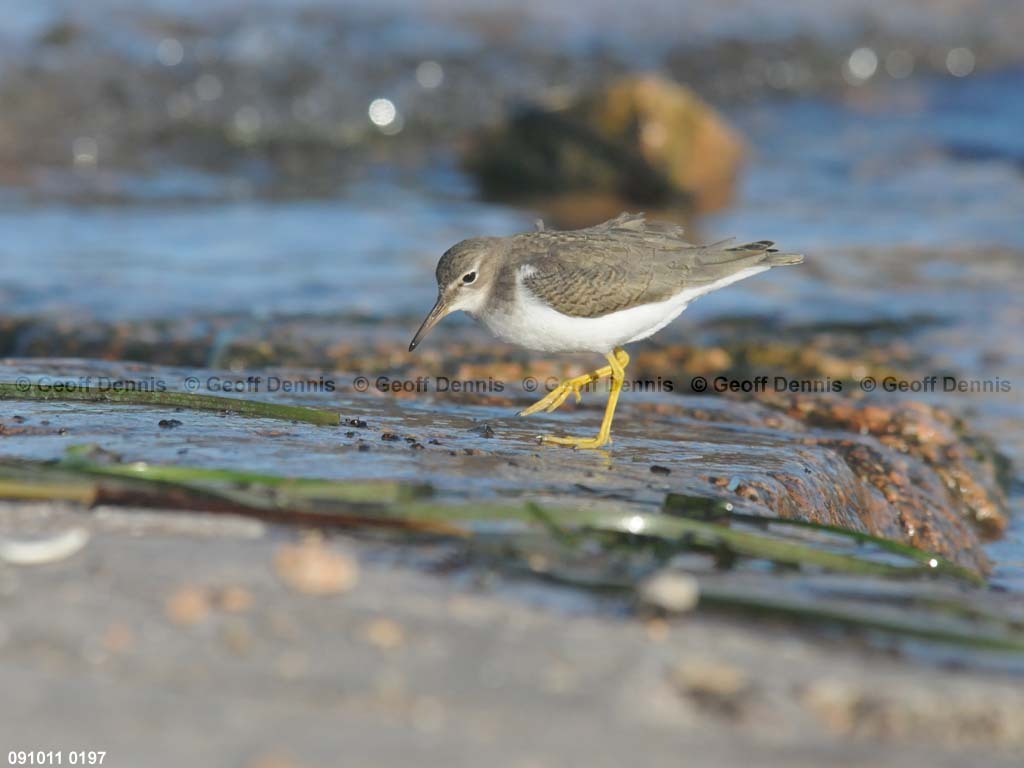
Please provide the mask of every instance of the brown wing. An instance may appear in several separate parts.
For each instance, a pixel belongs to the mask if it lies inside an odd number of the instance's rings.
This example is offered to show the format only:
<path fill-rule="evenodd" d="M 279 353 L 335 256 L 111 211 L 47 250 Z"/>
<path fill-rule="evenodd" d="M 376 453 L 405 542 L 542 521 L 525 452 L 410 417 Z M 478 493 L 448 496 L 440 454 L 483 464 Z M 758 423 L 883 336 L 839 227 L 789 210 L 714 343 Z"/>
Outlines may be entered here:
<path fill-rule="evenodd" d="M 768 240 L 728 248 L 724 242 L 707 246 L 694 246 L 682 240 L 682 229 L 676 225 L 645 222 L 642 215 L 625 214 L 595 227 L 567 232 L 547 231 L 521 236 L 531 239 L 529 250 L 537 256 L 519 262 L 527 267 L 522 282 L 536 297 L 564 314 L 580 317 L 597 317 L 632 307 L 666 300 L 686 289 L 710 285 L 751 267 L 798 262 L 802 257 L 776 253 Z"/>

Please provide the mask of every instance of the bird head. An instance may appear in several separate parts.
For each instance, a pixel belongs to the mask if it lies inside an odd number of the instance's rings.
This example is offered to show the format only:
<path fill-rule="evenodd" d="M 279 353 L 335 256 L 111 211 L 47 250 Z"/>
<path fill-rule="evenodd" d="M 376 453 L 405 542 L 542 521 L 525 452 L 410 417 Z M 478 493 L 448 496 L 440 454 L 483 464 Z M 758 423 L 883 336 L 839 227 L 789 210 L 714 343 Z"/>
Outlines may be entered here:
<path fill-rule="evenodd" d="M 431 329 L 442 319 L 453 312 L 461 310 L 474 315 L 480 310 L 486 301 L 497 272 L 497 264 L 494 258 L 494 245 L 497 238 L 475 238 L 462 241 L 451 248 L 441 257 L 436 269 L 438 296 L 436 302 L 416 333 L 409 347 L 410 351 L 414 350 Z"/>

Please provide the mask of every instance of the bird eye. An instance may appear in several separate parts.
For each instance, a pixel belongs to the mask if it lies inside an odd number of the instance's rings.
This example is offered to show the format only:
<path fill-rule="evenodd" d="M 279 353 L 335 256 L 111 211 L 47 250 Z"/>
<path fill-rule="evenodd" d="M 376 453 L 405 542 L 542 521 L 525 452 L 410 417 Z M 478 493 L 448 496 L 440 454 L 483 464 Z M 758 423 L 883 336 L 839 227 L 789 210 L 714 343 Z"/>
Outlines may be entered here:
<path fill-rule="evenodd" d="M 471 284 L 475 282 L 477 277 L 477 272 L 473 271 L 464 275 L 462 279 L 463 284 Z"/>

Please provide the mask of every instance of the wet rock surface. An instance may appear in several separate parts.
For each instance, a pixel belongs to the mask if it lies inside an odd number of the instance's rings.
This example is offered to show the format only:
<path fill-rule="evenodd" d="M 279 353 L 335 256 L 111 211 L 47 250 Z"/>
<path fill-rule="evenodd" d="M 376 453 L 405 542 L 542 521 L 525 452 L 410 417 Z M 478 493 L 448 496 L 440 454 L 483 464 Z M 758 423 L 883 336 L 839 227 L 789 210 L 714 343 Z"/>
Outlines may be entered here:
<path fill-rule="evenodd" d="M 345 594 L 295 595 L 274 573 L 281 534 L 249 520 L 102 507 L 85 515 L 75 507 L 0 504 L 0 535 L 51 535 L 72 526 L 88 526 L 90 545 L 69 559 L 31 569 L 0 565 L 4 613 L 20 620 L 6 624 L 0 645 L 6 685 L 12 693 L 0 705 L 5 724 L 28 746 L 58 739 L 107 750 L 107 759 L 167 767 L 190 763 L 316 766 L 346 760 L 396 766 L 414 760 L 460 765 L 529 763 L 623 765 L 642 754 L 647 765 L 677 765 L 682 753 L 695 765 L 816 766 L 839 759 L 851 766 L 1016 766 L 1024 740 L 1024 699 L 1015 680 L 935 665 L 910 667 L 887 653 L 807 637 L 788 628 L 708 615 L 676 621 L 627 622 L 527 590 L 507 593 L 508 583 L 424 578 L 422 567 L 446 562 L 444 549 L 416 553 L 344 537 L 331 537 L 320 546 L 347 557 L 358 552 L 361 581 Z M 48 716 L 56 706 L 65 714 L 58 734 Z M 615 738 L 595 737 L 594 724 L 605 722 Z M 200 742 L 181 733 L 209 733 Z M 208 732 L 211 719 L 223 726 Z"/>
<path fill-rule="evenodd" d="M 408 317 L 303 316 L 255 318 L 241 314 L 133 322 L 12 318 L 0 321 L 0 353 L 21 358 L 6 365 L 5 376 L 82 376 L 164 381 L 172 389 L 194 376 L 203 392 L 297 402 L 337 410 L 344 418 L 334 449 L 347 457 L 344 470 L 326 457 L 316 471 L 355 477 L 387 467 L 404 477 L 438 476 L 446 494 L 544 494 L 571 501 L 581 489 L 651 508 L 669 491 L 724 499 L 752 513 L 837 524 L 905 541 L 984 572 L 989 564 L 982 545 L 1006 529 L 1011 471 L 994 446 L 1013 452 L 1013 390 L 982 397 L 998 411 L 968 412 L 977 399 L 959 392 L 939 400 L 934 392 L 886 393 L 882 382 L 927 382 L 937 371 L 958 379 L 1011 377 L 1016 365 L 1012 343 L 996 329 L 1013 327 L 1013 302 L 991 298 L 987 282 L 963 277 L 972 253 L 943 253 L 965 305 L 937 304 L 950 285 L 946 278 L 923 283 L 918 264 L 937 257 L 926 251 L 905 251 L 888 260 L 876 251 L 862 251 L 825 265 L 810 261 L 808 287 L 789 288 L 788 321 L 768 313 L 696 315 L 634 350 L 609 468 L 596 457 L 538 448 L 534 436 L 555 430 L 582 435 L 595 430 L 606 392 L 600 385 L 585 394 L 583 407 L 568 405 L 554 416 L 520 419 L 513 415 L 565 376 L 583 373 L 594 361 L 585 357 L 547 358 L 510 347 L 496 347 L 479 328 L 453 323 L 439 330 L 437 338 L 410 356 L 406 343 L 422 312 L 411 308 Z M 904 291 L 893 310 L 860 312 L 821 327 L 814 301 L 841 305 L 846 294 L 865 295 L 873 285 L 874 302 L 885 304 L 885 290 Z M 9 435 L 65 430 L 71 443 L 104 434 L 97 426 L 32 421 L 4 424 Z M 259 460 L 268 470 L 309 472 L 309 465 L 274 450 Z M 986 270 L 1012 269 L 1016 254 L 990 250 Z M 304 383 L 306 395 L 267 389 L 271 377 Z M 54 355 L 146 361 L 98 367 Z M 161 432 L 188 451 L 188 419 L 174 413 L 186 425 Z M 733 290 L 740 306 L 769 285 L 750 282 Z M 204 453 L 201 462 L 244 464 L 239 455 Z M 733 391 L 723 384 L 764 381 L 762 391 Z M 211 392 L 209 379 L 240 384 L 234 392 Z M 822 274 L 823 269 L 866 272 L 842 279 Z M 968 334 L 949 346 L 951 328 L 977 328 Z M 182 460 L 162 449 L 138 458 Z M 1001 279 L 1002 291 L 1016 285 L 1009 270 Z M 42 455 L 54 459 L 64 448 L 54 443 Z M 321 436 L 302 451 L 323 452 Z M 965 343 L 987 328 L 981 347 Z M 879 385 L 879 391 L 864 392 L 865 377 Z M 777 377 L 798 391 L 775 390 Z M 260 374 L 262 390 L 245 383 Z M 936 349 L 954 354 L 936 359 Z M 1001 434 L 994 443 L 981 435 Z"/>
<path fill-rule="evenodd" d="M 999 483 L 996 453 L 955 426 L 947 413 L 920 404 L 874 405 L 838 396 L 812 395 L 749 401 L 670 394 L 622 404 L 615 431 L 615 446 L 608 452 L 561 451 L 536 445 L 535 435 L 551 431 L 583 434 L 596 429 L 606 392 L 600 386 L 585 394 L 587 405 L 544 418 L 518 418 L 511 413 L 534 398 L 525 391 L 457 392 L 460 408 L 434 420 L 430 412 L 446 394 L 428 391 L 443 379 L 424 372 L 404 381 L 421 382 L 422 390 L 362 392 L 356 378 L 338 377 L 334 391 L 286 400 L 311 403 L 340 412 L 349 423 L 365 423 L 365 428 L 294 435 L 290 449 L 306 455 L 326 450 L 345 454 L 344 466 L 321 464 L 316 474 L 357 478 L 376 473 L 384 460 L 406 477 L 427 478 L 453 501 L 467 483 L 476 499 L 501 494 L 574 502 L 582 492 L 593 499 L 612 498 L 643 508 L 659 508 L 664 491 L 725 500 L 742 512 L 835 525 L 911 544 L 983 573 L 990 567 L 981 546 L 982 534 L 997 535 L 1006 526 L 1006 500 Z M 82 412 L 73 418 L 61 404 L 24 404 L 24 412 L 37 416 L 19 427 L 34 427 L 44 412 L 62 428 L 67 444 L 91 442 L 100 423 L 107 422 L 128 440 L 141 438 L 129 421 L 90 405 L 75 405 Z M 147 380 L 174 385 L 175 371 L 134 366 L 131 371 L 66 360 L 61 366 L 99 381 Z M 157 452 L 144 441 L 133 443 L 130 459 L 156 461 L 177 441 L 185 451 L 194 433 L 186 423 L 173 430 L 163 430 Z M 196 380 L 234 381 L 251 390 L 257 373 L 195 370 Z M 48 368 L 46 361 L 8 361 L 5 378 L 17 379 Z M 223 459 L 235 464 L 235 451 L 261 450 L 239 434 Z M 53 442 L 44 452 L 48 458 L 60 458 L 63 447 Z M 292 372 L 285 379 L 319 381 L 319 377 Z M 519 382 L 534 375 L 519 370 Z"/>

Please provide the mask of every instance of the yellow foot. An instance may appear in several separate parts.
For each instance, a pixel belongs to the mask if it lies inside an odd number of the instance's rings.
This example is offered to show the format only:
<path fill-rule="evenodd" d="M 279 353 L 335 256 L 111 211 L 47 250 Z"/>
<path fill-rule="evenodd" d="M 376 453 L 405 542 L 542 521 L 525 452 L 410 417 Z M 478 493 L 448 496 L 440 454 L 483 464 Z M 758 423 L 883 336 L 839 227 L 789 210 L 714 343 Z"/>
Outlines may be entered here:
<path fill-rule="evenodd" d="M 561 406 L 568 398 L 570 394 L 574 394 L 577 402 L 582 402 L 582 388 L 599 379 L 610 374 L 610 368 L 605 368 L 591 373 L 565 380 L 543 398 L 519 413 L 520 416 L 529 416 L 542 410 L 552 412 Z"/>
<path fill-rule="evenodd" d="M 624 380 L 624 370 L 629 362 L 629 356 L 624 350 L 618 348 L 606 355 L 609 365 L 585 375 L 566 380 L 544 398 L 523 411 L 521 415 L 529 415 L 543 409 L 550 412 L 558 408 L 573 392 L 580 401 L 581 387 L 606 376 L 611 376 L 612 385 L 601 426 L 598 435 L 593 438 L 584 438 L 549 436 L 541 436 L 540 441 L 545 444 L 559 445 L 582 449 L 597 449 L 609 443 L 611 424 Z"/>
<path fill-rule="evenodd" d="M 622 349 L 617 347 L 609 358 L 609 365 L 596 370 L 564 381 L 542 399 L 520 412 L 519 416 L 529 416 L 542 410 L 552 412 L 559 408 L 568 398 L 571 394 L 575 395 L 577 404 L 582 401 L 582 388 L 602 379 L 613 375 L 612 357 L 620 371 L 629 363 L 629 355 Z"/>
<path fill-rule="evenodd" d="M 548 435 L 538 437 L 542 444 L 567 446 L 579 449 L 595 449 L 600 448 L 611 442 L 610 436 L 600 436 L 593 438 L 564 437 Z"/>

